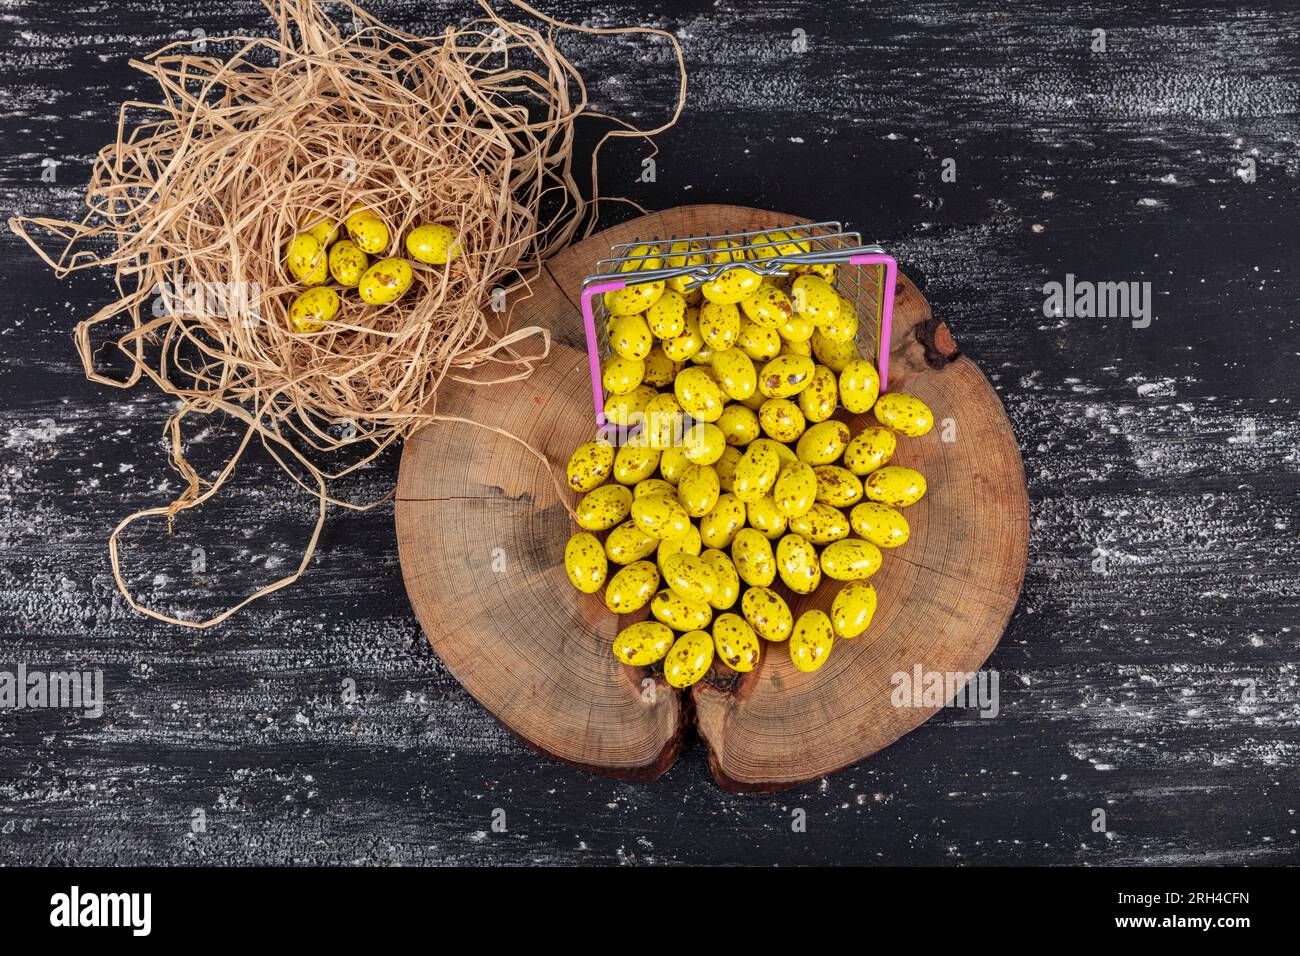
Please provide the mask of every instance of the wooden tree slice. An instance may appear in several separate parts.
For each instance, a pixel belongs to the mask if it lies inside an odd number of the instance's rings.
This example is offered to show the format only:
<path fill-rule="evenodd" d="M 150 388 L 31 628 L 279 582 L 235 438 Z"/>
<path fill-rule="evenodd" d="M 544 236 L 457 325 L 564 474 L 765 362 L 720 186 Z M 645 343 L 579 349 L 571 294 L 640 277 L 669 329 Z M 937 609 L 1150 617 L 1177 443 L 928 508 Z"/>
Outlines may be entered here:
<path fill-rule="evenodd" d="M 913 534 L 906 546 L 886 553 L 883 567 L 872 580 L 881 598 L 875 619 L 865 636 L 838 643 L 825 667 L 810 676 L 793 668 L 784 645 L 768 644 L 759 667 L 740 678 L 720 665 L 690 691 L 693 708 L 649 669 L 624 667 L 609 652 L 614 634 L 633 620 L 608 613 L 600 595 L 581 595 L 569 585 L 563 566 L 564 544 L 574 529 L 548 468 L 517 441 L 476 425 L 437 422 L 413 437 L 404 450 L 398 482 L 396 515 L 399 549 L 408 594 L 434 650 L 469 692 L 529 746 L 574 766 L 624 779 L 654 779 L 670 768 L 682 746 L 693 711 L 719 785 L 733 791 L 770 791 L 816 779 L 878 751 L 929 718 L 936 708 L 895 707 L 891 701 L 893 674 L 921 670 L 968 673 L 979 669 L 999 639 L 1018 598 L 1027 556 L 1028 504 L 1019 451 L 999 400 L 977 368 L 961 355 L 914 285 L 900 275 L 895 310 L 890 390 L 907 390 L 925 401 L 943 424 L 921 439 L 901 439 L 895 461 L 919 469 L 929 481 L 928 497 L 906 510 Z M 592 437 L 594 426 L 578 300 L 582 279 L 615 242 L 765 228 L 801 221 L 794 217 L 731 206 L 695 206 L 645 216 L 578 243 L 553 258 L 529 297 L 512 308 L 510 326 L 546 326 L 553 334 L 553 355 L 528 381 L 489 386 L 448 383 L 439 393 L 438 412 L 502 429 L 538 448 L 559 473 L 573 448 Z M 808 607 L 830 608 L 834 584 L 805 599 L 786 594 L 796 614 Z M 845 415 L 855 430 L 868 422 Z"/>

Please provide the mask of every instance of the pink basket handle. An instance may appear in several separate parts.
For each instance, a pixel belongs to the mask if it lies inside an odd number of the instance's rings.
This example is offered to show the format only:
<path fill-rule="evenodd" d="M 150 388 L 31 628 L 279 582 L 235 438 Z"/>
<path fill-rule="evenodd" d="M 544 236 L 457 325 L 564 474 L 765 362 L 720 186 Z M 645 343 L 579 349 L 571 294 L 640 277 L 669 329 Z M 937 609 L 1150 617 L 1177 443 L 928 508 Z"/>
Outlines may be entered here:
<path fill-rule="evenodd" d="M 878 345 L 877 369 L 880 380 L 880 389 L 882 393 L 887 390 L 893 307 L 896 286 L 897 264 L 895 259 L 888 255 L 876 253 L 853 255 L 849 260 L 852 265 L 885 265 L 885 279 L 882 291 L 881 316 Z"/>
<path fill-rule="evenodd" d="M 599 349 L 592 301 L 595 296 L 624 288 L 627 283 L 622 280 L 613 280 L 585 286 L 581 294 L 581 307 L 587 344 L 589 367 L 597 428 L 604 428 L 607 422 L 603 409 L 603 385 L 600 364 Z"/>

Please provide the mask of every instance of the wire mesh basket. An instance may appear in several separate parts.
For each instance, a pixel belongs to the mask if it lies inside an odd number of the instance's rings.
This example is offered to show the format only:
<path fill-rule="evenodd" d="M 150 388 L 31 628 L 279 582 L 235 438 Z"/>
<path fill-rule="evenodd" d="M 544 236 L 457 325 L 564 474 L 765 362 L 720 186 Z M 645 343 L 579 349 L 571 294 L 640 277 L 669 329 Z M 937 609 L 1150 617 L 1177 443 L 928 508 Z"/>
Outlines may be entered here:
<path fill-rule="evenodd" d="M 598 428 L 605 430 L 607 393 L 602 380 L 603 365 L 612 351 L 606 330 L 611 317 L 605 295 L 631 286 L 676 279 L 680 288 L 687 292 L 715 279 L 728 270 L 740 267 L 768 277 L 819 266 L 835 266 L 833 284 L 840 296 L 852 304 L 858 319 L 857 352 L 874 363 L 879 375 L 881 392 L 887 388 L 890 340 L 897 262 L 878 245 L 863 245 L 859 233 L 844 230 L 840 222 L 823 222 L 756 231 L 680 238 L 642 240 L 612 245 L 610 257 L 598 261 L 596 273 L 583 280 L 581 304 L 587 344 L 595 417 Z M 694 264 L 664 265 L 674 258 L 686 261 L 684 256 L 664 256 L 674 243 L 692 244 L 690 258 L 705 260 Z"/>

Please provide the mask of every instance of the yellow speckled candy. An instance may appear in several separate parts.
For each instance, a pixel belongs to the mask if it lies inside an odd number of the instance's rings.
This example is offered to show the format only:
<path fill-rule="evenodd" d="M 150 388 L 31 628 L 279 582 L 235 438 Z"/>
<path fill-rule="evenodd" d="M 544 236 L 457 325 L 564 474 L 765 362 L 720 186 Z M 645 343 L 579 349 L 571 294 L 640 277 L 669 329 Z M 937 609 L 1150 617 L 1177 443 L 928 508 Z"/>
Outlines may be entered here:
<path fill-rule="evenodd" d="M 449 263 L 458 257 L 461 251 L 456 230 L 449 226 L 438 224 L 427 224 L 416 227 L 408 234 L 405 241 L 406 248 L 411 257 L 425 264 L 442 265 Z"/>
<path fill-rule="evenodd" d="M 669 385 L 673 380 L 680 369 L 678 365 L 666 356 L 661 344 L 655 344 L 644 361 L 644 371 L 643 380 L 646 384 L 659 388 Z"/>
<path fill-rule="evenodd" d="M 662 449 L 660 461 L 660 476 L 675 488 L 683 475 L 693 464 L 686 455 L 684 447 L 676 445 Z"/>
<path fill-rule="evenodd" d="M 864 581 L 854 581 L 844 585 L 835 597 L 832 606 L 831 617 L 836 636 L 841 638 L 850 639 L 863 633 L 870 624 L 877 605 L 877 595 L 873 585 Z"/>
<path fill-rule="evenodd" d="M 857 476 L 861 477 L 881 468 L 890 460 L 896 448 L 896 438 L 891 430 L 878 426 L 868 426 L 856 435 L 849 443 L 844 452 L 843 459 L 844 465 Z"/>
<path fill-rule="evenodd" d="M 716 504 L 721 491 L 718 476 L 710 464 L 692 464 L 682 474 L 677 484 L 676 493 L 679 502 L 691 518 L 700 518 L 709 513 Z"/>
<path fill-rule="evenodd" d="M 700 519 L 699 530 L 703 545 L 708 548 L 721 550 L 730 547 L 737 532 L 744 527 L 746 516 L 745 505 L 733 494 L 725 493 L 720 495 L 713 509 Z"/>
<path fill-rule="evenodd" d="M 803 516 L 814 506 L 817 490 L 817 477 L 812 467 L 804 462 L 796 461 L 783 464 L 773 490 L 774 503 L 777 510 L 788 519 Z"/>
<path fill-rule="evenodd" d="M 776 550 L 777 569 L 782 581 L 793 591 L 800 594 L 810 594 L 817 589 L 822 577 L 818 555 L 813 545 L 800 535 L 792 533 L 784 536 L 778 543 Z"/>
<path fill-rule="evenodd" d="M 732 492 L 738 500 L 746 504 L 764 497 L 770 493 L 779 474 L 781 462 L 776 453 L 766 446 L 751 444 L 736 467 L 732 482 L 733 488 Z"/>
<path fill-rule="evenodd" d="M 675 498 L 667 495 L 645 497 L 632 501 L 631 514 L 638 528 L 650 535 L 661 539 L 676 537 L 685 533 L 691 519 Z"/>
<path fill-rule="evenodd" d="M 696 629 L 683 634 L 676 642 L 664 660 L 664 677 L 670 685 L 677 688 L 685 688 L 691 686 L 703 677 L 712 664 L 714 653 L 714 643 L 712 637 L 703 630 Z"/>
<path fill-rule="evenodd" d="M 580 532 L 571 536 L 566 545 L 564 559 L 566 572 L 573 586 L 584 593 L 594 593 L 604 584 L 608 568 L 606 556 L 599 541 L 591 533 Z"/>
<path fill-rule="evenodd" d="M 613 653 L 621 662 L 633 666 L 647 666 L 664 658 L 674 644 L 676 636 L 670 628 L 657 621 L 641 621 L 623 629 L 616 637 L 613 643 Z"/>
<path fill-rule="evenodd" d="M 706 347 L 716 352 L 730 350 L 738 338 L 740 323 L 740 314 L 735 304 L 721 304 L 713 302 L 705 302 L 699 310 L 698 326 Z"/>
<path fill-rule="evenodd" d="M 743 457 L 743 453 L 739 448 L 729 445 L 718 460 L 713 466 L 719 477 L 719 481 L 723 492 L 731 492 L 734 487 L 734 474 L 736 468 Z"/>
<path fill-rule="evenodd" d="M 336 239 L 340 230 L 340 223 L 331 217 L 324 217 L 315 222 L 310 228 L 304 229 L 305 233 L 312 236 L 323 247 L 329 247 Z"/>
<path fill-rule="evenodd" d="M 287 255 L 287 264 L 290 274 L 298 281 L 310 286 L 322 285 L 329 278 L 328 265 L 328 255 L 323 245 L 311 234 L 303 233 L 296 236 L 290 243 Z"/>
<path fill-rule="evenodd" d="M 631 490 L 622 484 L 608 484 L 594 489 L 581 499 L 575 509 L 577 524 L 584 529 L 592 531 L 601 531 L 609 529 L 626 519 L 630 513 L 633 497 Z"/>
<path fill-rule="evenodd" d="M 750 527 L 758 531 L 770 540 L 777 540 L 786 530 L 787 518 L 777 510 L 773 497 L 769 495 L 746 504 L 747 521 Z"/>
<path fill-rule="evenodd" d="M 764 284 L 740 302 L 740 307 L 746 318 L 758 328 L 776 331 L 794 316 L 794 306 L 789 296 L 777 286 Z"/>
<path fill-rule="evenodd" d="M 634 500 L 648 496 L 666 494 L 671 496 L 676 494 L 676 487 L 662 478 L 647 478 L 636 483 L 633 489 Z"/>
<path fill-rule="evenodd" d="M 674 337 L 680 335 L 685 331 L 687 306 L 685 298 L 675 290 L 667 289 L 654 304 L 649 307 L 645 314 L 645 320 L 652 334 L 661 339 Z"/>
<path fill-rule="evenodd" d="M 745 446 L 761 435 L 760 424 L 756 413 L 740 404 L 728 404 L 715 424 L 723 433 L 725 443 L 730 446 Z"/>
<path fill-rule="evenodd" d="M 611 394 L 606 401 L 604 408 L 607 422 L 620 426 L 631 426 L 640 421 L 646 407 L 658 394 L 655 388 L 643 383 L 630 392 L 622 394 Z"/>
<path fill-rule="evenodd" d="M 819 328 L 833 322 L 840 314 L 841 298 L 832 286 L 819 276 L 808 274 L 795 279 L 791 287 L 791 296 L 797 313 Z"/>
<path fill-rule="evenodd" d="M 707 422 L 715 422 L 722 412 L 726 403 L 725 398 L 718 384 L 705 369 L 698 367 L 684 369 L 674 381 L 674 395 L 683 410 L 697 420 Z"/>
<path fill-rule="evenodd" d="M 664 579 L 665 585 L 679 596 L 695 604 L 709 604 L 717 586 L 716 576 L 711 566 L 700 557 L 680 552 L 670 556 L 663 561 Z"/>
<path fill-rule="evenodd" d="M 719 615 L 713 624 L 712 630 L 715 648 L 718 658 L 731 669 L 740 672 L 749 672 L 758 662 L 761 655 L 760 643 L 754 631 L 742 617 L 732 613 Z"/>
<path fill-rule="evenodd" d="M 349 236 L 361 250 L 369 255 L 376 255 L 383 252 L 390 244 L 390 233 L 386 224 L 373 213 L 363 210 L 348 217 L 346 225 Z"/>
<path fill-rule="evenodd" d="M 665 283 L 661 280 L 629 284 L 623 288 L 605 293 L 604 301 L 609 312 L 614 316 L 629 315 L 645 312 L 658 301 L 665 291 Z"/>
<path fill-rule="evenodd" d="M 807 673 L 815 671 L 825 663 L 832 649 L 834 638 L 834 634 L 831 622 L 828 616 L 820 610 L 812 609 L 803 613 L 795 624 L 790 638 L 789 647 L 791 660 L 798 669 Z"/>
<path fill-rule="evenodd" d="M 661 452 L 657 449 L 635 445 L 625 445 L 620 447 L 614 457 L 612 474 L 616 481 L 626 485 L 638 485 L 653 476 L 659 464 Z"/>
<path fill-rule="evenodd" d="M 699 327 L 699 315 L 697 309 L 688 309 L 686 314 L 684 331 L 680 335 L 663 339 L 662 347 L 666 357 L 676 363 L 683 363 L 694 357 L 704 347 L 704 340 Z"/>
<path fill-rule="evenodd" d="M 370 263 L 369 258 L 352 240 L 340 240 L 329 250 L 328 263 L 330 273 L 337 283 L 347 288 L 357 288 Z"/>
<path fill-rule="evenodd" d="M 893 507 L 879 502 L 869 501 L 855 506 L 850 513 L 850 522 L 855 534 L 880 548 L 893 548 L 904 544 L 910 536 L 910 527 L 905 517 Z"/>
<path fill-rule="evenodd" d="M 587 492 L 602 484 L 611 472 L 616 453 L 613 445 L 605 441 L 597 440 L 582 444 L 576 449 L 566 465 L 566 479 L 569 487 L 581 493 Z"/>
<path fill-rule="evenodd" d="M 811 338 L 815 331 L 815 327 L 808 318 L 796 313 L 788 318 L 778 329 L 781 336 L 787 344 L 808 342 Z"/>
<path fill-rule="evenodd" d="M 702 548 L 702 542 L 697 528 L 691 524 L 684 534 L 671 538 L 664 539 L 658 543 L 658 558 L 662 572 L 663 563 L 674 554 L 680 553 L 699 556 Z"/>
<path fill-rule="evenodd" d="M 647 560 L 638 560 L 625 566 L 614 575 L 606 588 L 605 599 L 606 606 L 614 613 L 623 614 L 633 613 L 646 605 L 657 591 L 660 578 L 659 571 L 655 564 Z"/>
<path fill-rule="evenodd" d="M 710 364 L 715 377 L 722 391 L 731 399 L 741 400 L 752 396 L 757 386 L 757 374 L 753 362 L 744 352 L 737 348 L 729 348 L 722 351 L 714 351 L 711 357 Z"/>
<path fill-rule="evenodd" d="M 821 503 L 814 503 L 807 513 L 801 516 L 790 518 L 788 522 L 789 531 L 800 534 L 814 544 L 820 546 L 829 544 L 847 537 L 851 530 L 850 522 L 838 508 Z"/>
<path fill-rule="evenodd" d="M 763 362 L 776 356 L 781 351 L 781 340 L 778 332 L 773 328 L 762 327 L 746 317 L 742 317 L 735 347 L 740 349 L 754 362 Z"/>
<path fill-rule="evenodd" d="M 797 404 L 789 399 L 781 398 L 772 398 L 763 402 L 758 413 L 761 427 L 766 434 L 779 443 L 788 443 L 797 441 L 805 430 L 806 422 Z"/>
<path fill-rule="evenodd" d="M 606 358 L 602 374 L 602 381 L 607 391 L 617 395 L 630 393 L 643 383 L 645 369 L 644 361 L 631 359 L 615 354 Z"/>
<path fill-rule="evenodd" d="M 841 307 L 837 317 L 819 325 L 818 330 L 825 339 L 834 342 L 854 343 L 858 332 L 858 320 L 851 303 L 845 299 L 841 299 Z"/>
<path fill-rule="evenodd" d="M 651 331 L 645 319 L 639 314 L 614 317 L 609 326 L 609 343 L 615 353 L 627 359 L 644 360 L 649 354 L 654 343 Z"/>
<path fill-rule="evenodd" d="M 651 612 L 655 618 L 676 631 L 689 631 L 706 627 L 711 620 L 712 610 L 707 604 L 699 604 L 687 600 L 667 589 L 663 589 L 656 593 L 651 602 Z"/>
<path fill-rule="evenodd" d="M 758 389 L 769 398 L 789 398 L 804 390 L 812 381 L 815 365 L 812 359 L 799 354 L 781 354 L 764 365 L 758 375 Z"/>
<path fill-rule="evenodd" d="M 379 261 L 370 266 L 362 276 L 357 287 L 359 296 L 368 303 L 378 305 L 392 303 L 401 298 L 411 286 L 413 279 L 413 271 L 406 259 L 388 258 Z"/>
<path fill-rule="evenodd" d="M 817 330 L 811 338 L 810 342 L 813 353 L 818 362 L 830 369 L 837 377 L 850 362 L 861 356 L 854 341 L 836 342 L 829 339 L 821 332 Z"/>
<path fill-rule="evenodd" d="M 727 610 L 735 604 L 740 595 L 740 580 L 733 562 L 725 552 L 711 548 L 703 551 L 700 556 L 713 572 L 715 580 L 715 589 L 709 600 L 710 605 L 716 610 Z"/>
<path fill-rule="evenodd" d="M 776 577 L 775 559 L 770 542 L 761 532 L 752 528 L 743 528 L 736 532 L 731 548 L 731 555 L 740 579 L 752 587 L 770 585 Z"/>
<path fill-rule="evenodd" d="M 862 481 L 845 468 L 834 465 L 820 465 L 813 468 L 817 481 L 816 501 L 840 508 L 846 508 L 858 502 L 863 496 Z"/>
<path fill-rule="evenodd" d="M 708 302 L 733 306 L 753 294 L 761 286 L 762 278 L 758 273 L 746 268 L 737 267 L 725 270 L 716 278 L 705 283 L 700 287 L 704 297 Z"/>
<path fill-rule="evenodd" d="M 633 521 L 629 520 L 611 530 L 605 540 L 605 553 L 609 561 L 621 565 L 626 565 L 644 558 L 653 553 L 659 545 L 660 539 L 645 533 Z"/>
<path fill-rule="evenodd" d="M 864 494 L 870 500 L 884 503 L 896 507 L 904 507 L 919 501 L 927 491 L 925 477 L 913 469 L 902 466 L 889 465 L 869 474 L 864 481 Z"/>
<path fill-rule="evenodd" d="M 799 459 L 813 466 L 829 464 L 835 461 L 842 455 L 850 440 L 851 433 L 847 425 L 834 419 L 812 425 L 799 438 L 795 451 Z"/>
<path fill-rule="evenodd" d="M 849 362 L 840 374 L 839 381 L 840 401 L 847 410 L 855 414 L 864 413 L 870 409 L 877 399 L 879 387 L 879 377 L 873 365 L 865 359 L 858 358 Z"/>
<path fill-rule="evenodd" d="M 302 334 L 318 332 L 325 327 L 325 323 L 336 316 L 340 308 L 340 300 L 338 294 L 328 287 L 320 286 L 308 290 L 297 296 L 291 305 L 289 315 L 291 326 L 295 332 Z"/>
<path fill-rule="evenodd" d="M 647 403 L 643 413 L 644 417 L 642 428 L 637 441 L 650 447 L 665 450 L 670 447 L 678 440 L 683 420 L 683 412 L 674 395 L 670 393 L 661 393 Z"/>
<path fill-rule="evenodd" d="M 687 460 L 694 464 L 711 465 L 718 461 L 726 447 L 726 436 L 718 426 L 709 422 L 696 422 L 687 429 L 683 436 L 682 448 Z"/>
<path fill-rule="evenodd" d="M 919 437 L 928 433 L 934 425 L 933 413 L 921 400 L 905 393 L 887 393 L 880 396 L 874 407 L 874 417 L 883 425 L 908 437 Z"/>
<path fill-rule="evenodd" d="M 828 544 L 823 550 L 820 557 L 822 571 L 828 577 L 842 581 L 860 580 L 869 577 L 879 569 L 883 557 L 878 547 L 865 540 L 847 538 Z"/>
<path fill-rule="evenodd" d="M 776 592 L 766 587 L 752 587 L 745 591 L 741 599 L 742 611 L 744 617 L 758 635 L 766 640 L 779 642 L 788 639 L 793 627 L 793 618 L 789 606 Z"/>
<path fill-rule="evenodd" d="M 819 423 L 829 419 L 838 405 L 838 387 L 836 375 L 824 365 L 816 365 L 808 386 L 797 394 L 797 402 L 806 420 L 812 423 Z"/>

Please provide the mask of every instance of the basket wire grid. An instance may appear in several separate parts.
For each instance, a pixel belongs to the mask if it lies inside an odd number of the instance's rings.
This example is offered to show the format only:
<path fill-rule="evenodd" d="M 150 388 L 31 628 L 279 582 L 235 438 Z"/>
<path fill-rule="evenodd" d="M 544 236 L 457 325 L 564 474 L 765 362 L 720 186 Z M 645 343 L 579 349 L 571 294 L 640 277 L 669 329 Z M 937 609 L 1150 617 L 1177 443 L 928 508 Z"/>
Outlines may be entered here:
<path fill-rule="evenodd" d="M 764 275 L 777 275 L 790 267 L 835 264 L 835 286 L 838 293 L 852 303 L 859 320 L 856 342 L 859 354 L 875 363 L 883 392 L 887 386 L 893 303 L 897 269 L 896 260 L 877 245 L 862 245 L 859 232 L 844 231 L 840 222 L 821 222 L 754 231 L 680 238 L 641 240 L 613 245 L 610 256 L 597 262 L 597 272 L 583 280 L 581 301 L 597 427 L 604 429 L 607 423 L 604 409 L 607 396 L 602 381 L 603 362 L 612 352 L 605 329 L 610 315 L 604 303 L 604 294 L 638 284 L 688 276 L 687 290 L 694 289 L 731 268 L 742 267 Z M 642 268 L 648 258 L 663 258 L 670 243 L 683 242 L 698 244 L 691 254 L 700 253 L 708 260 L 704 264 L 650 269 Z M 712 252 L 723 252 L 740 261 L 711 262 Z M 776 248 L 795 244 L 807 251 L 781 252 Z"/>

